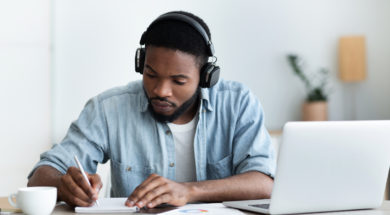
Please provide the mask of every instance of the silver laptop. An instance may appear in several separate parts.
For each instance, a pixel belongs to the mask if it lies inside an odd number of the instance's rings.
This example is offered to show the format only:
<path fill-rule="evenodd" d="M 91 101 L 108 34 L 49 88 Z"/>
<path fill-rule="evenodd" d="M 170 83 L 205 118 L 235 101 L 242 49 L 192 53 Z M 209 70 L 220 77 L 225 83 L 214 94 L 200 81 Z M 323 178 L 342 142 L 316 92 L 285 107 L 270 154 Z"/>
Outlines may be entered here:
<path fill-rule="evenodd" d="M 382 204 L 390 162 L 390 121 L 385 120 L 381 121 L 338 121 L 316 122 L 288 122 L 283 129 L 283 140 L 279 149 L 278 162 L 271 199 L 263 200 L 235 201 L 222 202 L 226 206 L 257 212 L 271 214 L 302 213 L 377 208 Z"/>

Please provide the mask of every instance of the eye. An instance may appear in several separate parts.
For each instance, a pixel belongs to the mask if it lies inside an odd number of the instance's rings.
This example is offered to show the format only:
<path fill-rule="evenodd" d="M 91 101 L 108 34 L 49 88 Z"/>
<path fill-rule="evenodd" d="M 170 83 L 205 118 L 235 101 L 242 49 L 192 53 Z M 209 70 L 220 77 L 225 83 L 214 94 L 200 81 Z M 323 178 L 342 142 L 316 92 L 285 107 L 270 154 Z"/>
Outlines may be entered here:
<path fill-rule="evenodd" d="M 155 78 L 156 76 L 152 74 L 148 73 L 146 73 L 146 76 L 150 78 Z"/>
<path fill-rule="evenodd" d="M 181 81 L 175 80 L 174 80 L 175 83 L 179 85 L 184 85 L 186 83 Z"/>

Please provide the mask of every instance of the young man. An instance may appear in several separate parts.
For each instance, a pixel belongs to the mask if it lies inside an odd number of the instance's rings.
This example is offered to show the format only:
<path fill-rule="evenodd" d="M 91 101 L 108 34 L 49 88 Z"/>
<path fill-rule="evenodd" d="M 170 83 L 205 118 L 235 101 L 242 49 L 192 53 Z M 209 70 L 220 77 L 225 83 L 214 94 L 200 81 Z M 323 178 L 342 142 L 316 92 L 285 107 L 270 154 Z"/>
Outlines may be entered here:
<path fill-rule="evenodd" d="M 62 142 L 41 155 L 41 159 L 29 176 L 29 186 L 49 185 L 58 187 L 58 199 L 66 202 L 70 205 L 90 206 L 95 201 L 102 184 L 99 176 L 95 174 L 98 163 L 104 163 L 111 159 L 112 197 L 129 197 L 125 205 L 151 208 L 163 203 L 180 206 L 190 202 L 269 198 L 272 190 L 275 161 L 269 135 L 264 125 L 264 118 L 262 108 L 259 102 L 249 90 L 237 82 L 219 80 L 219 67 L 207 61 L 214 53 L 207 25 L 198 17 L 186 12 L 170 12 L 161 16 L 151 24 L 142 36 L 140 44 L 146 46 L 137 50 L 136 59 L 136 70 L 143 75 L 143 81 L 132 82 L 125 86 L 112 89 L 93 98 L 86 104 L 77 121 L 73 122 L 66 136 Z M 84 180 L 73 159 L 73 155 L 77 155 L 88 174 L 91 186 Z"/>

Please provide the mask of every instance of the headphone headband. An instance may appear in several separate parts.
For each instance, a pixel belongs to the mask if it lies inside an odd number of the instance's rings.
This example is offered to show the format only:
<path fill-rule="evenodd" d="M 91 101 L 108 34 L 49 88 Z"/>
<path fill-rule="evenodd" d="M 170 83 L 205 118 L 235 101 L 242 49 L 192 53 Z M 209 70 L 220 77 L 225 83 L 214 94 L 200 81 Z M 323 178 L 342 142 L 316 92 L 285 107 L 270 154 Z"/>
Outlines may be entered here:
<path fill-rule="evenodd" d="M 158 22 L 166 20 L 174 20 L 183 22 L 189 25 L 199 33 L 205 41 L 207 49 L 207 56 L 214 56 L 214 48 L 212 43 L 205 29 L 198 21 L 191 17 L 186 15 L 175 12 L 170 12 L 160 16 L 150 24 L 146 31 L 141 35 L 140 43 L 141 47 L 136 50 L 135 59 L 135 71 L 141 74 L 143 74 L 146 52 L 145 51 L 145 47 L 142 47 L 142 45 L 145 45 L 146 35 L 152 26 Z M 203 88 L 209 88 L 213 86 L 218 82 L 220 73 L 220 67 L 214 64 L 216 62 L 206 62 L 200 70 L 200 75 L 199 86 Z"/>
<path fill-rule="evenodd" d="M 145 45 L 145 40 L 146 34 L 151 27 L 155 24 L 161 21 L 168 20 L 174 20 L 183 22 L 188 24 L 196 30 L 203 38 L 206 43 L 207 49 L 207 54 L 210 56 L 214 56 L 214 47 L 205 30 L 200 23 L 191 17 L 187 16 L 186 15 L 174 12 L 170 12 L 160 16 L 150 24 L 146 31 L 142 34 L 140 42 L 140 45 Z"/>

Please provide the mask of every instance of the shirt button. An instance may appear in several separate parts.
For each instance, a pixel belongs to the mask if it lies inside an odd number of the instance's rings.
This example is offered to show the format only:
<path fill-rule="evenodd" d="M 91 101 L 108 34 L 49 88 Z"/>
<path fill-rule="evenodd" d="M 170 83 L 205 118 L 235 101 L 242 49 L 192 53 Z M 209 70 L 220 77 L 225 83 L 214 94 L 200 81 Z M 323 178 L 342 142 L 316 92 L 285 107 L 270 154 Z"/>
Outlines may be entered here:
<path fill-rule="evenodd" d="M 173 162 L 169 164 L 170 167 L 174 167 L 174 163 Z"/>
<path fill-rule="evenodd" d="M 167 135 L 170 135 L 171 133 L 170 129 L 169 131 L 168 129 L 166 132 Z"/>
<path fill-rule="evenodd" d="M 126 168 L 126 171 L 131 171 L 132 169 L 130 166 Z"/>

